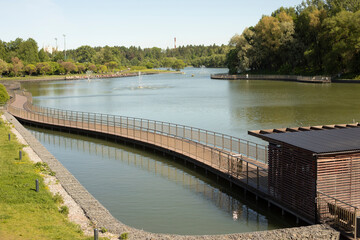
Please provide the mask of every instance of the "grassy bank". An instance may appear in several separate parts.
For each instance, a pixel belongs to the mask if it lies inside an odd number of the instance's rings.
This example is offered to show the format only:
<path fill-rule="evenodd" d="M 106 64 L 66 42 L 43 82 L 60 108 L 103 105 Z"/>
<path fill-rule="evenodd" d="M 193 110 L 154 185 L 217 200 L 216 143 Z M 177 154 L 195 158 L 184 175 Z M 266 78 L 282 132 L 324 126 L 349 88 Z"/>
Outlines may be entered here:
<path fill-rule="evenodd" d="M 12 81 L 17 81 L 22 80 L 20 81 L 29 80 L 52 80 L 63 79 L 66 77 L 75 77 L 73 78 L 80 77 L 88 77 L 89 75 L 85 74 L 67 74 L 65 75 L 48 75 L 30 76 L 28 75 L 20 77 L 1 77 L 0 80 L 9 81 L 14 80 Z M 120 74 L 134 74 L 140 72 L 145 74 L 149 74 L 170 73 L 180 73 L 177 71 L 160 70 L 156 69 L 143 69 L 141 70 L 132 70 L 124 71 Z M 107 75 L 116 74 L 114 73 L 109 72 L 107 73 L 93 73 L 89 76 L 103 75 Z"/>
<path fill-rule="evenodd" d="M 0 216 L 0 239 L 68 239 L 93 239 L 93 237 L 85 237 L 78 226 L 68 221 L 66 207 L 59 207 L 63 199 L 59 196 L 54 196 L 49 192 L 44 184 L 40 172 L 44 170 L 44 166 L 40 164 L 34 164 L 29 160 L 27 155 L 23 156 L 19 161 L 19 150 L 25 147 L 14 140 L 15 136 L 10 131 L 10 127 L 4 123 L 0 118 Z M 40 192 L 35 192 L 35 179 L 39 179 Z M 8 134 L 11 133 L 11 141 L 8 141 Z"/>

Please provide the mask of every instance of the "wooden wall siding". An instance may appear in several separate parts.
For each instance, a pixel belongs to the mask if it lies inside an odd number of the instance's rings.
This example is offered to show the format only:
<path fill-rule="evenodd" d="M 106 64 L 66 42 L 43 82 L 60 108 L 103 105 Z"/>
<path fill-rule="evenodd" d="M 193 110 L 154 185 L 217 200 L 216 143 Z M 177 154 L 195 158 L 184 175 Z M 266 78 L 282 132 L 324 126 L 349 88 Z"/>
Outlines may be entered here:
<path fill-rule="evenodd" d="M 270 144 L 269 147 L 268 159 L 269 163 L 268 177 L 269 185 L 269 193 L 277 200 L 306 218 L 315 221 L 316 206 L 315 202 L 316 194 L 315 178 L 316 180 L 315 162 L 312 154 L 301 149 L 293 147 L 289 145 L 283 144 L 279 147 L 274 144 Z"/>
<path fill-rule="evenodd" d="M 358 207 L 360 207 L 360 154 L 355 154 L 340 155 L 327 157 L 319 157 L 318 160 L 317 173 L 318 171 L 318 179 L 317 190 L 340 200 L 348 204 Z"/>

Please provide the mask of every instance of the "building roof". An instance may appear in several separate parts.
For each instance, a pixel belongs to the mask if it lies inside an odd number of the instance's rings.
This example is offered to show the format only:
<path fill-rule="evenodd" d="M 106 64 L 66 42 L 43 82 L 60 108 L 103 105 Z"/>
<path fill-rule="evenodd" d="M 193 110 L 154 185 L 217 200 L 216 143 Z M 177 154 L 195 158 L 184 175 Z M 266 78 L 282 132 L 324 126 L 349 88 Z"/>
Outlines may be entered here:
<path fill-rule="evenodd" d="M 294 128 L 273 129 L 253 131 L 247 132 L 251 135 L 262 138 L 266 141 L 272 142 L 277 141 L 289 144 L 300 148 L 305 149 L 317 154 L 330 153 L 353 151 L 360 151 L 360 124 L 355 123 L 353 124 L 327 125 L 321 126 L 304 127 Z"/>

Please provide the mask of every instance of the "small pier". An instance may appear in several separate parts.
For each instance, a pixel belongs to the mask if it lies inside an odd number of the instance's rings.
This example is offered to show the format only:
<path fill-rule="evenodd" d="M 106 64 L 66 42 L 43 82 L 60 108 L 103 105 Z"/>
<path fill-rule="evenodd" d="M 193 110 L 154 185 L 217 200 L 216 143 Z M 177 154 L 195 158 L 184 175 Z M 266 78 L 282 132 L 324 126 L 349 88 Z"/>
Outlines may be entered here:
<path fill-rule="evenodd" d="M 239 75 L 221 74 L 213 74 L 212 76 L 211 74 L 211 79 L 224 80 L 261 80 L 282 81 L 291 81 L 295 82 L 312 83 L 331 83 L 333 77 L 329 76 L 308 76 L 286 75 L 263 75 L 243 74 Z"/>

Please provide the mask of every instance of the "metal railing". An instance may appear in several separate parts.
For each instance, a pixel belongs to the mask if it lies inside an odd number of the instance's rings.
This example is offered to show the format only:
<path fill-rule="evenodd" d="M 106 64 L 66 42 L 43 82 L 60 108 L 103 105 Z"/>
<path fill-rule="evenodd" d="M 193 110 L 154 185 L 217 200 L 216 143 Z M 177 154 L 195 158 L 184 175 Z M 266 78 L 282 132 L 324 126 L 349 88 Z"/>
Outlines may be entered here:
<path fill-rule="evenodd" d="M 357 214 L 359 213 L 358 208 L 326 194 L 318 191 L 317 194 L 317 213 L 319 222 L 326 223 L 333 227 L 342 231 L 347 234 L 349 234 L 357 240 Z"/>
<path fill-rule="evenodd" d="M 48 116 L 52 115 L 57 118 L 71 120 L 72 122 L 87 121 L 94 122 L 107 125 L 114 126 L 114 124 L 122 124 L 126 123 L 129 127 L 136 128 L 145 128 L 151 131 L 157 131 L 183 138 L 209 146 L 230 152 L 230 153 L 239 154 L 248 157 L 266 164 L 268 163 L 268 147 L 260 144 L 228 135 L 202 129 L 171 123 L 146 119 L 122 116 L 96 113 L 84 112 L 75 111 L 44 107 L 33 105 L 31 103 L 31 94 L 25 91 L 25 94 L 29 100 L 26 104 L 25 108 L 40 115 Z"/>
<path fill-rule="evenodd" d="M 191 127 L 175 124 L 144 119 L 86 112 L 63 110 L 32 105 L 30 101 L 24 103 L 24 108 L 17 108 L 11 105 L 8 106 L 8 111 L 14 115 L 20 118 L 42 123 L 59 126 L 74 128 L 114 135 L 136 140 L 165 148 L 189 157 L 214 168 L 228 175 L 238 179 L 262 192 L 267 192 L 268 187 L 267 180 L 267 167 L 263 164 L 253 160 L 262 158 L 266 163 L 267 155 L 267 148 L 261 145 L 226 135 Z"/>

